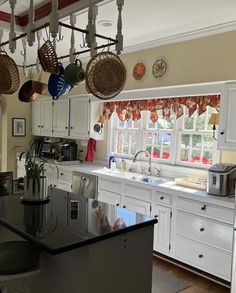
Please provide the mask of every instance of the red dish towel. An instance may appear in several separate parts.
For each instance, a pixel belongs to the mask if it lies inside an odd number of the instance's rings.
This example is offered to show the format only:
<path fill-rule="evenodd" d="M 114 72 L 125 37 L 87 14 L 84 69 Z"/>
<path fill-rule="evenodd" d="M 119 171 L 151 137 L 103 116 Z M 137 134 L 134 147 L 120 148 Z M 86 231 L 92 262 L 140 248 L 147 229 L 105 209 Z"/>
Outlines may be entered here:
<path fill-rule="evenodd" d="M 93 162 L 94 156 L 94 152 L 96 152 L 96 140 L 92 138 L 91 137 L 88 141 L 87 148 L 87 152 L 85 157 L 85 161 L 89 162 Z"/>

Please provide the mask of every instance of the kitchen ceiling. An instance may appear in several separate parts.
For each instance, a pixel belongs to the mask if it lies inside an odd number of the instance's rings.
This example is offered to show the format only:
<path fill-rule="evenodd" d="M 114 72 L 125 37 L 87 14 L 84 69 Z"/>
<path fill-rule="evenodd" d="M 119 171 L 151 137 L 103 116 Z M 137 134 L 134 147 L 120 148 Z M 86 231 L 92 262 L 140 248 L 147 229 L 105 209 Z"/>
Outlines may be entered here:
<path fill-rule="evenodd" d="M 236 0 L 230 0 L 225 1 L 219 0 L 181 0 L 177 1 L 173 0 L 125 0 L 122 13 L 123 17 L 124 52 L 128 52 L 150 47 L 158 46 L 183 40 L 236 29 Z M 116 34 L 116 25 L 118 14 L 115 0 L 107 0 L 98 2 L 97 33 L 114 38 Z M 71 30 L 62 27 L 63 41 L 57 43 L 57 52 L 58 56 L 64 55 L 69 53 Z M 15 15 L 23 15 L 27 13 L 30 0 L 17 1 Z M 76 27 L 85 28 L 87 24 L 87 12 L 85 8 L 84 10 L 77 12 L 77 20 Z M 27 47 L 27 60 L 28 64 L 35 62 L 37 51 L 37 43 L 32 47 Z M 17 51 L 13 54 L 9 54 L 18 64 L 22 64 L 23 58 L 21 54 L 22 46 L 21 41 L 17 41 Z M 81 51 L 82 39 L 81 33 L 75 32 L 76 42 L 76 50 Z M 10 13 L 9 3 L 7 2 L 0 6 L 0 10 L 7 13 Z M 46 1 L 34 0 L 35 8 L 52 1 Z M 6 27 L 4 34 L 3 41 L 8 40 L 8 31 Z M 69 17 L 64 17 L 62 21 L 69 24 Z M 104 43 L 98 40 L 99 44 Z M 73 8 L 75 11 L 75 4 Z M 111 26 L 105 26 L 111 24 Z"/>

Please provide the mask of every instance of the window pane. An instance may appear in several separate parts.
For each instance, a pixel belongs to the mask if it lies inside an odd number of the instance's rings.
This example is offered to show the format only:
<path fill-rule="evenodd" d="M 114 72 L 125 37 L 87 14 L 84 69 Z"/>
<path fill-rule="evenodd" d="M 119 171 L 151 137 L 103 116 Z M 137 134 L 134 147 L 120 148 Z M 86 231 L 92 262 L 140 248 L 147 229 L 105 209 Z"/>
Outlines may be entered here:
<path fill-rule="evenodd" d="M 193 130 L 194 128 L 194 115 L 193 115 L 190 117 L 185 116 L 184 121 L 184 129 L 189 130 Z"/>
<path fill-rule="evenodd" d="M 204 113 L 199 116 L 197 116 L 196 121 L 196 129 L 197 131 L 201 130 L 205 130 L 205 129 L 206 113 L 206 112 Z"/>
<path fill-rule="evenodd" d="M 169 117 L 171 118 L 166 119 L 165 124 L 165 129 L 173 129 L 174 125 L 175 119 L 174 117 Z"/>
<path fill-rule="evenodd" d="M 153 147 L 152 158 L 160 158 L 161 152 L 161 148 L 156 146 Z"/>
<path fill-rule="evenodd" d="M 169 159 L 170 155 L 170 148 L 166 147 L 164 147 L 163 150 L 162 155 L 162 159 Z"/>
<path fill-rule="evenodd" d="M 212 155 L 213 155 L 212 151 L 204 151 L 203 154 L 202 160 L 202 164 L 211 165 L 212 163 Z"/>
<path fill-rule="evenodd" d="M 181 137 L 181 147 L 189 148 L 190 140 L 190 135 L 188 134 L 182 134 Z"/>
<path fill-rule="evenodd" d="M 117 127 L 120 129 L 122 129 L 126 128 L 126 121 L 120 121 L 118 118 L 118 123 Z"/>
<path fill-rule="evenodd" d="M 192 153 L 191 157 L 191 161 L 194 163 L 200 163 L 201 157 L 201 151 L 199 150 L 193 150 Z"/>
<path fill-rule="evenodd" d="M 212 135 L 203 135 L 203 149 L 213 149 L 214 147 L 214 140 Z"/>
<path fill-rule="evenodd" d="M 153 130 L 157 128 L 157 123 L 152 123 L 152 122 L 150 119 L 148 122 L 147 129 L 153 129 Z"/>
<path fill-rule="evenodd" d="M 163 119 L 163 118 L 159 116 L 157 123 L 157 128 L 160 129 L 164 129 L 165 125 L 165 119 Z"/>
<path fill-rule="evenodd" d="M 117 131 L 115 143 L 115 153 L 119 154 L 134 155 L 136 151 L 136 145 L 137 137 L 136 133 L 132 133 L 128 132 Z"/>
<path fill-rule="evenodd" d="M 163 134 L 158 132 L 156 134 L 155 132 L 155 137 L 154 144 L 157 145 L 161 145 L 162 139 Z"/>
<path fill-rule="evenodd" d="M 127 126 L 125 126 L 129 129 L 136 129 L 140 128 L 140 120 L 134 121 L 131 119 L 130 118 L 127 122 Z"/>
<path fill-rule="evenodd" d="M 195 148 L 201 148 L 202 142 L 201 135 L 192 135 L 192 147 Z"/>
<path fill-rule="evenodd" d="M 188 162 L 189 158 L 189 150 L 187 149 L 181 149 L 180 152 L 180 161 L 184 162 Z"/>
<path fill-rule="evenodd" d="M 147 133 L 146 138 L 146 145 L 152 145 L 153 143 L 154 135 L 156 134 L 152 133 Z"/>
<path fill-rule="evenodd" d="M 166 146 L 170 146 L 171 136 L 171 134 L 169 133 L 163 133 L 163 145 Z"/>

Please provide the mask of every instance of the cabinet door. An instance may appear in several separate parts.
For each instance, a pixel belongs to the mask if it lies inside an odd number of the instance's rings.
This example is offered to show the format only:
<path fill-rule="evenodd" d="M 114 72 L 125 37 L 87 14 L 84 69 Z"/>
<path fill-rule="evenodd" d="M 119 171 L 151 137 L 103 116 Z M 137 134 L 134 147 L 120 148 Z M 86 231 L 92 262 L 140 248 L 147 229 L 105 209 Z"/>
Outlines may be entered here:
<path fill-rule="evenodd" d="M 110 192 L 109 190 L 109 192 L 105 190 L 101 189 L 99 189 L 98 198 L 98 200 L 109 204 L 119 206 L 120 204 L 120 196 L 121 198 L 120 194 Z"/>
<path fill-rule="evenodd" d="M 158 205 L 154 205 L 152 208 L 152 216 L 155 217 L 157 216 L 158 220 L 158 223 L 154 225 L 154 250 L 164 254 L 169 254 L 170 248 L 170 235 L 171 215 L 171 209 L 168 207 L 166 207 Z"/>
<path fill-rule="evenodd" d="M 123 207 L 141 214 L 146 215 L 150 215 L 151 205 L 149 202 L 144 201 L 133 198 L 126 196 L 125 196 L 122 201 L 122 207 Z"/>
<path fill-rule="evenodd" d="M 41 103 L 41 111 L 40 115 L 41 127 L 41 135 L 46 136 L 51 136 L 52 134 L 52 100 L 42 100 Z"/>
<path fill-rule="evenodd" d="M 70 137 L 72 137 L 78 139 L 85 139 L 89 138 L 89 111 L 90 103 L 88 98 L 87 97 L 85 98 L 71 98 L 70 101 Z"/>
<path fill-rule="evenodd" d="M 221 96 L 220 113 L 219 129 L 218 140 L 218 148 L 221 149 L 232 150 L 236 150 L 236 130 L 235 126 L 236 120 L 235 112 L 236 106 L 236 84 L 231 84 L 225 86 L 222 97 Z"/>
<path fill-rule="evenodd" d="M 69 99 L 59 99 L 61 100 L 54 101 L 53 104 L 53 134 L 54 136 L 63 137 L 68 137 L 69 131 Z"/>
<path fill-rule="evenodd" d="M 40 135 L 41 123 L 41 119 L 40 115 L 41 111 L 41 102 L 39 101 L 34 101 L 32 104 L 32 135 Z"/>

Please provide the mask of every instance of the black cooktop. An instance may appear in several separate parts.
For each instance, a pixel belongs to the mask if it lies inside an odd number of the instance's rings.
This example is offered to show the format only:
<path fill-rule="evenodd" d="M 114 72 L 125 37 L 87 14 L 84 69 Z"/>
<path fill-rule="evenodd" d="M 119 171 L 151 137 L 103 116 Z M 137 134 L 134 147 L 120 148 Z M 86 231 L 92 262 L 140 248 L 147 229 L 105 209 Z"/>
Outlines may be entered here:
<path fill-rule="evenodd" d="M 22 195 L 11 195 L 0 197 L 0 223 L 14 232 L 26 239 L 34 243 L 42 249 L 51 254 L 57 254 L 115 236 L 142 227 L 155 224 L 157 220 L 150 217 L 133 212 L 129 210 L 104 203 L 93 199 L 81 197 L 71 193 L 55 188 L 49 188 L 49 202 L 42 204 L 23 204 L 21 200 Z"/>

